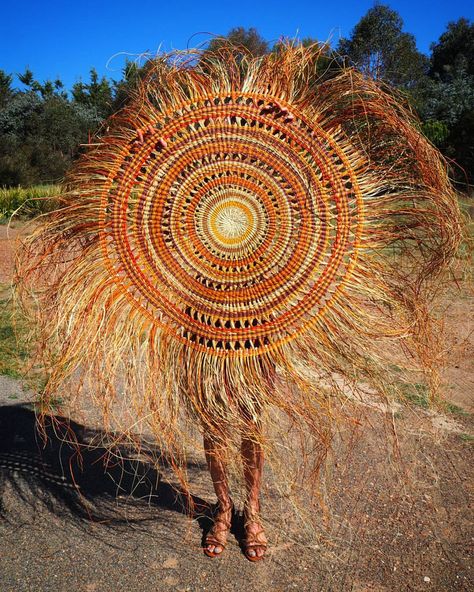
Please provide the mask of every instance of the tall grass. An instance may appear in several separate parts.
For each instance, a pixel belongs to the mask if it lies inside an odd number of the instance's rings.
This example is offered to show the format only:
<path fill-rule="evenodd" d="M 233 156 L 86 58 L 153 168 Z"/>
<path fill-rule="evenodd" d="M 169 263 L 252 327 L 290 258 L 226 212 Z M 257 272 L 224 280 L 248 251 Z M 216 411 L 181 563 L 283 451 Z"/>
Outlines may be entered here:
<path fill-rule="evenodd" d="M 21 187 L 8 188 L 0 187 L 0 223 L 6 223 L 15 212 L 19 217 L 26 218 L 33 217 L 56 208 L 58 203 L 57 198 L 60 192 L 60 185 L 39 185 L 25 188 Z"/>
<path fill-rule="evenodd" d="M 27 339 L 28 327 L 25 319 L 14 308 L 10 292 L 6 285 L 0 284 L 0 375 L 6 375 L 15 378 L 20 378 L 24 371 L 25 362 L 29 355 L 29 347 Z"/>

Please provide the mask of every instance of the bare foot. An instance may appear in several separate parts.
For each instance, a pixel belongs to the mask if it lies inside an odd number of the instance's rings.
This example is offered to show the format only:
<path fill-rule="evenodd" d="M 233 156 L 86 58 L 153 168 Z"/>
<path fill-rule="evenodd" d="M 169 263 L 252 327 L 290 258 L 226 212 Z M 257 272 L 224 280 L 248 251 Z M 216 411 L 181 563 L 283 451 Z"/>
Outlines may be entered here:
<path fill-rule="evenodd" d="M 210 530 L 205 537 L 203 548 L 205 554 L 211 557 L 215 557 L 219 555 L 224 551 L 227 539 L 227 536 L 231 528 L 232 510 L 233 507 L 231 503 L 229 506 L 223 509 L 219 507 L 215 515 L 214 523 Z"/>
<path fill-rule="evenodd" d="M 252 561 L 259 561 L 264 558 L 268 545 L 263 526 L 260 519 L 258 512 L 246 507 L 244 510 L 244 521 L 245 537 L 243 541 L 243 548 L 246 558 Z"/>

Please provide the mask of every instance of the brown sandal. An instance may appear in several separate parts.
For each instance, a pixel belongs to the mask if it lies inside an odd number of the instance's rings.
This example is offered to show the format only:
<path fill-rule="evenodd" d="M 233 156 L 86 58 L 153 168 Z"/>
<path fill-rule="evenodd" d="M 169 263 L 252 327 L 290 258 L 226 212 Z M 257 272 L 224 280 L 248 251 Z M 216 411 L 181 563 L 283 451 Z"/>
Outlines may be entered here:
<path fill-rule="evenodd" d="M 247 514 L 245 507 L 244 510 L 245 523 L 244 521 L 245 536 L 242 542 L 242 546 L 245 557 L 250 561 L 255 562 L 263 560 L 268 546 L 266 538 L 262 538 L 265 532 L 259 516 L 257 513 Z M 249 533 L 247 530 L 247 525 L 251 523 L 259 524 L 260 529 L 253 533 Z M 258 548 L 263 549 L 264 553 L 260 556 L 256 555 L 249 555 L 249 551 L 254 550 Z"/>
<path fill-rule="evenodd" d="M 228 521 L 222 517 L 214 518 L 214 524 L 204 538 L 203 550 L 206 555 L 212 558 L 221 556 L 226 548 L 227 535 L 231 528 L 231 524 L 233 509 L 233 503 L 227 508 L 223 509 L 217 506 L 216 513 L 221 513 L 221 517 L 225 513 L 230 512 L 230 518 Z M 210 545 L 222 547 L 222 551 L 217 553 L 208 549 Z"/>

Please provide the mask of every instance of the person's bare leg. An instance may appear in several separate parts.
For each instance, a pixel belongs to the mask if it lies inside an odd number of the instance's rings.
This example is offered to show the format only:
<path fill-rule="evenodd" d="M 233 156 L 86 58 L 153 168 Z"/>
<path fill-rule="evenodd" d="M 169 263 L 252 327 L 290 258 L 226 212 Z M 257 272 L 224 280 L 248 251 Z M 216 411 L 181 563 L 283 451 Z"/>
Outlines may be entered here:
<path fill-rule="evenodd" d="M 208 534 L 209 542 L 205 541 L 204 546 L 207 551 L 212 555 L 221 554 L 224 548 L 230 526 L 232 514 L 232 502 L 230 496 L 226 471 L 225 454 L 225 450 L 223 444 L 218 444 L 209 437 L 204 436 L 204 447 L 208 466 L 212 479 L 214 488 L 218 502 L 218 509 L 215 517 L 214 524 Z M 215 544 L 220 542 L 223 544 Z"/>
<path fill-rule="evenodd" d="M 247 496 L 244 511 L 245 545 L 245 553 L 251 559 L 263 558 L 267 547 L 267 540 L 259 517 L 260 507 L 260 503 L 259 499 L 262 480 L 264 458 L 262 446 L 256 439 L 251 437 L 252 431 L 249 431 L 249 436 L 242 436 L 241 452 L 244 470 L 244 475 L 247 491 Z"/>

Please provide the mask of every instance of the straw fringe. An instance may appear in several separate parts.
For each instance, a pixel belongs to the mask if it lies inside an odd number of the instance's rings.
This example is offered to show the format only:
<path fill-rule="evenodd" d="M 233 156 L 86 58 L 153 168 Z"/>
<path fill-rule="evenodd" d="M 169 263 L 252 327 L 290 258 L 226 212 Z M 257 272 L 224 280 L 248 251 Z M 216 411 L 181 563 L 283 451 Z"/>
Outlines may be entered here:
<path fill-rule="evenodd" d="M 189 52 L 160 57 L 148 62 L 144 79 L 131 103 L 108 121 L 98 146 L 89 150 L 68 174 L 58 210 L 42 218 L 21 252 L 18 264 L 18 294 L 38 326 L 38 346 L 49 377 L 42 400 L 47 401 L 68 384 L 71 394 L 92 393 L 106 427 L 131 435 L 151 429 L 158 444 L 174 459 L 173 466 L 184 484 L 185 451 L 189 424 L 225 441 L 237 452 L 240 438 L 263 420 L 279 422 L 280 412 L 305 435 L 301 441 L 316 473 L 330 442 L 332 421 L 343 413 L 334 401 L 334 394 L 347 399 L 346 385 L 370 384 L 383 396 L 394 391 L 389 366 L 394 347 L 403 347 L 413 367 L 424 369 L 433 387 L 438 383 L 439 349 L 428 308 L 436 280 L 453 259 L 462 234 L 457 200 L 448 180 L 446 163 L 420 132 L 413 116 L 393 95 L 351 69 L 329 79 L 313 80 L 320 48 L 289 47 L 284 51 L 257 59 L 228 52 L 210 56 Z M 229 98 L 237 117 L 245 118 L 246 98 L 273 106 L 278 101 L 299 119 L 302 132 L 313 138 L 299 162 L 299 178 L 311 178 L 314 161 L 307 156 L 312 151 L 341 152 L 327 166 L 334 183 L 326 220 L 329 245 L 346 240 L 347 249 L 321 297 L 297 320 L 274 331 L 276 341 L 253 349 L 223 350 L 213 346 L 201 346 L 177 337 L 178 330 L 168 319 L 169 310 L 136 305 L 138 290 L 126 272 L 116 272 L 116 261 L 106 257 L 120 224 L 133 226 L 140 204 L 134 184 L 124 174 L 124 163 L 156 145 L 166 151 L 161 134 L 176 122 L 193 116 L 194 103 L 205 113 L 195 122 L 197 160 L 205 140 L 206 120 L 215 108 L 212 97 Z M 339 203 L 343 188 L 339 166 L 350 172 L 357 185 L 358 197 Z M 308 285 L 298 283 L 287 299 L 289 308 L 308 297 Z M 334 221 L 343 207 L 348 207 L 348 225 L 336 228 Z M 200 166 L 225 172 L 226 161 L 208 164 L 204 156 Z M 225 146 L 233 144 L 225 130 L 226 120 L 221 120 L 214 133 L 223 133 Z M 229 317 L 237 319 L 240 303 L 227 302 Z M 153 187 L 166 181 L 164 170 L 157 167 Z M 283 303 L 265 321 L 269 326 L 282 315 Z M 122 193 L 127 192 L 130 211 L 120 214 Z M 158 297 L 173 298 L 173 278 Z M 260 136 L 248 150 L 262 151 L 264 128 Z M 212 332 L 205 322 L 191 318 L 189 322 Z M 142 216 L 151 216 L 152 201 L 146 202 Z M 282 150 L 301 150 L 292 139 Z M 310 257 L 316 248 L 310 235 L 307 249 Z M 196 311 L 205 305 L 204 297 L 196 297 Z M 276 444 L 267 428 L 265 445 Z M 227 332 L 238 340 L 239 329 L 235 326 Z M 262 291 L 261 302 L 270 302 L 268 294 Z M 297 267 L 294 277 L 307 272 Z M 313 384 L 316 371 L 322 383 Z M 293 122 L 288 115 L 288 134 Z M 264 323 L 258 330 L 266 336 Z"/>

